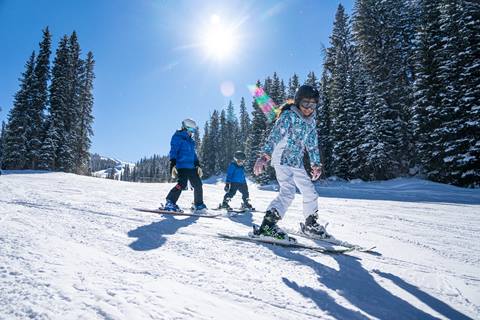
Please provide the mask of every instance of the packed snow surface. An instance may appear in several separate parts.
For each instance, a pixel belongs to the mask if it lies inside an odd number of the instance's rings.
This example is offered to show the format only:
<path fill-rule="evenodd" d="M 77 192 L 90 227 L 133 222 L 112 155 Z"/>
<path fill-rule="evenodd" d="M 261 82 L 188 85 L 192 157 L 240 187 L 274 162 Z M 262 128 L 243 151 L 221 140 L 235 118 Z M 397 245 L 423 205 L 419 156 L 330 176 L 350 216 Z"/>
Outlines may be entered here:
<path fill-rule="evenodd" d="M 480 319 L 480 190 L 463 189 L 415 179 L 403 179 L 371 183 L 322 182 L 318 184 L 320 215 L 323 223 L 329 222 L 328 230 L 338 238 L 364 246 L 376 245 L 377 254 L 355 252 L 344 255 L 331 255 L 310 251 L 218 238 L 217 233 L 245 235 L 250 231 L 252 223 L 260 223 L 263 215 L 257 212 L 214 219 L 172 216 L 138 212 L 131 208 L 157 208 L 173 184 L 138 184 L 59 173 L 27 172 L 5 172 L 0 177 L 0 319 L 333 319 Z M 264 210 L 277 194 L 274 187 L 260 189 L 250 184 L 252 202 L 258 210 Z M 292 230 L 303 220 L 301 196 L 297 196 L 281 225 Z M 223 184 L 206 184 L 204 188 L 205 202 L 210 208 L 218 205 L 223 195 Z M 178 204 L 188 208 L 193 198 L 192 191 L 185 191 Z M 233 200 L 233 206 L 240 206 L 240 196 Z"/>

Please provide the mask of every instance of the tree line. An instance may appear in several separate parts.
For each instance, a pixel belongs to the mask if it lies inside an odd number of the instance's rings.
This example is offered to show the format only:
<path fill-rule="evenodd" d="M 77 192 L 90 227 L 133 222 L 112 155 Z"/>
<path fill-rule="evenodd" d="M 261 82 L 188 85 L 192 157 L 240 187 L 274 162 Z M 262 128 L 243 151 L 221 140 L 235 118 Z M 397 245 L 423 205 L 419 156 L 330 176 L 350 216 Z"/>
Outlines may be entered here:
<path fill-rule="evenodd" d="M 0 145 L 1 165 L 2 169 L 33 169 L 54 170 L 84 174 L 89 173 L 89 150 L 91 143 L 93 115 L 92 117 L 93 99 L 94 61 L 92 52 L 88 52 L 85 58 L 81 59 L 81 50 L 75 30 L 70 36 L 64 35 L 58 45 L 52 67 L 50 67 L 51 43 L 51 35 L 47 26 L 43 31 L 43 38 L 39 45 L 38 55 L 33 51 L 26 63 L 25 69 L 20 78 L 20 87 L 14 97 L 14 102 L 9 114 L 7 123 L 2 125 Z"/>

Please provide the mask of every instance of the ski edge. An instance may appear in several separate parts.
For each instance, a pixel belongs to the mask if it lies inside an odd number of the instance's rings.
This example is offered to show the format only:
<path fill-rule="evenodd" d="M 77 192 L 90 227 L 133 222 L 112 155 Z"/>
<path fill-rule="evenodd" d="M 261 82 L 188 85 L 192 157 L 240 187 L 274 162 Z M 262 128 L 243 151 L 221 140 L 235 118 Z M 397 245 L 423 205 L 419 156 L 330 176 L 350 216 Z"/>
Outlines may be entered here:
<path fill-rule="evenodd" d="M 186 211 L 178 212 L 174 212 L 165 210 L 155 209 L 134 208 L 133 207 L 134 210 L 142 212 L 146 212 L 160 214 L 172 215 L 187 216 L 201 217 L 210 218 L 217 218 L 222 216 L 222 214 L 218 213 L 210 213 L 203 214 L 205 213 L 185 212 Z"/>

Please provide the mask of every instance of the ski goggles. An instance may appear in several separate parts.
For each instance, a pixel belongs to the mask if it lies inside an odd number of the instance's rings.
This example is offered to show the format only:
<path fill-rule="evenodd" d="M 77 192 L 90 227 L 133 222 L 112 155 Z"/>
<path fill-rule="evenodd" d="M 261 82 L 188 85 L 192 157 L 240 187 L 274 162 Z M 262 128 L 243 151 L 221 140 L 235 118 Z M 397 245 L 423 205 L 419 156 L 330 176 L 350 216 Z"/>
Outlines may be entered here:
<path fill-rule="evenodd" d="M 315 109 L 317 105 L 317 103 L 315 102 L 301 102 L 300 105 L 302 108 L 307 109 Z"/>
<path fill-rule="evenodd" d="M 187 127 L 186 130 L 191 133 L 195 133 L 197 130 L 197 128 L 195 127 Z"/>

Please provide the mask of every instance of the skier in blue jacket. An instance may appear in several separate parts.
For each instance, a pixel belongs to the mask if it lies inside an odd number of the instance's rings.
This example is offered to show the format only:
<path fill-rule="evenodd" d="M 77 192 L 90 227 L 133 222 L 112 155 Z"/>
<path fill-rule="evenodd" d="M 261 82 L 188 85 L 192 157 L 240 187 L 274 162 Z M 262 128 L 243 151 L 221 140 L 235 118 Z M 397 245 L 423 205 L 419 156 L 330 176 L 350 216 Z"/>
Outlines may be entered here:
<path fill-rule="evenodd" d="M 250 203 L 248 187 L 245 176 L 244 164 L 246 160 L 246 156 L 244 152 L 240 151 L 236 151 L 234 155 L 234 161 L 231 162 L 227 170 L 226 183 L 224 189 L 226 193 L 224 196 L 223 202 L 219 207 L 228 210 L 232 210 L 229 203 L 238 190 L 241 193 L 243 202 L 242 205 L 242 209 L 247 210 L 254 210 Z"/>
<path fill-rule="evenodd" d="M 254 172 L 257 176 L 262 173 L 270 160 L 275 170 L 280 189 L 279 194 L 269 205 L 260 228 L 254 230 L 254 234 L 272 237 L 279 239 L 288 239 L 288 235 L 283 230 L 277 226 L 277 222 L 282 219 L 295 196 L 297 186 L 303 196 L 303 211 L 305 218 L 305 223 L 301 225 L 303 232 L 316 237 L 329 237 L 325 228 L 317 222 L 318 216 L 318 195 L 312 182 L 318 179 L 322 172 L 318 144 L 318 138 L 316 126 L 316 115 L 315 110 L 320 96 L 316 89 L 308 85 L 303 85 L 296 91 L 294 103 L 283 110 L 271 131 L 263 148 L 263 153 L 255 164 Z M 305 152 L 309 153 L 312 179 L 307 175 L 303 162 Z"/>
<path fill-rule="evenodd" d="M 203 201 L 203 188 L 201 178 L 203 174 L 195 149 L 195 142 L 191 137 L 197 131 L 197 126 L 194 120 L 190 119 L 185 119 L 182 123 L 182 128 L 176 131 L 171 140 L 171 149 L 169 154 L 170 160 L 170 169 L 172 177 L 178 178 L 177 183 L 170 191 L 166 198 L 166 205 L 163 209 L 169 211 L 182 211 L 176 203 L 181 193 L 186 188 L 188 180 L 194 189 L 194 210 L 199 211 L 206 210 L 206 206 Z"/>

